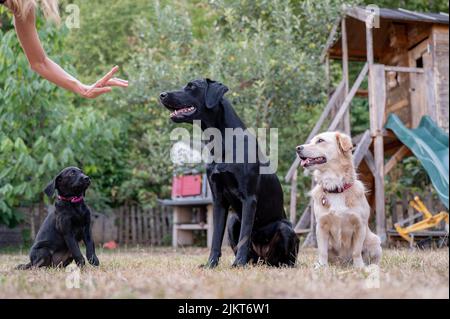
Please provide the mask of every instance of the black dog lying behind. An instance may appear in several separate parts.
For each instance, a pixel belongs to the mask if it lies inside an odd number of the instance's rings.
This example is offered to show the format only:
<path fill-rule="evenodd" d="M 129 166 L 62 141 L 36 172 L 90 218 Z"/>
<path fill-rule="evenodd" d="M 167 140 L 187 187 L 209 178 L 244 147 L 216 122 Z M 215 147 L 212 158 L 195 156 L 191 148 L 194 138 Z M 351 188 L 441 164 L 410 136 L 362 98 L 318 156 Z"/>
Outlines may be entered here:
<path fill-rule="evenodd" d="M 83 240 L 86 246 L 86 255 L 89 263 L 95 266 L 99 266 L 99 261 L 95 253 L 95 246 L 91 236 L 90 211 L 84 201 L 85 192 L 90 184 L 90 178 L 84 174 L 79 168 L 73 167 L 68 167 L 59 173 L 48 185 L 45 190 L 47 196 L 52 197 L 57 190 L 57 199 L 55 203 L 55 211 L 49 213 L 40 228 L 30 252 L 30 262 L 25 265 L 19 265 L 17 269 L 28 269 L 34 267 L 66 267 L 74 260 L 79 267 L 85 266 L 85 261 L 79 247 L 79 241 Z"/>
<path fill-rule="evenodd" d="M 214 229 L 211 253 L 206 267 L 217 267 L 221 254 L 221 248 L 227 220 L 228 211 L 230 207 L 235 213 L 230 220 L 228 232 L 231 245 L 236 254 L 236 258 L 233 266 L 241 266 L 251 262 L 255 263 L 260 261 L 273 266 L 294 266 L 298 252 L 299 241 L 289 221 L 287 221 L 283 206 L 283 193 L 278 177 L 274 174 L 260 174 L 261 163 L 258 150 L 256 157 L 256 162 L 249 161 L 249 152 L 245 149 L 244 163 L 225 163 L 226 153 L 229 146 L 225 142 L 224 133 L 226 128 L 246 130 L 244 125 L 224 95 L 229 90 L 223 84 L 208 79 L 191 81 L 182 90 L 161 93 L 160 98 L 161 103 L 172 112 L 170 116 L 175 123 L 191 123 L 195 120 L 201 121 L 201 127 L 203 131 L 212 128 L 218 129 L 222 134 L 222 157 L 220 161 L 216 159 L 207 166 L 207 174 L 213 195 L 214 209 Z M 256 139 L 252 136 L 244 136 L 247 146 L 250 139 Z M 237 149 L 233 142 L 233 152 Z"/>

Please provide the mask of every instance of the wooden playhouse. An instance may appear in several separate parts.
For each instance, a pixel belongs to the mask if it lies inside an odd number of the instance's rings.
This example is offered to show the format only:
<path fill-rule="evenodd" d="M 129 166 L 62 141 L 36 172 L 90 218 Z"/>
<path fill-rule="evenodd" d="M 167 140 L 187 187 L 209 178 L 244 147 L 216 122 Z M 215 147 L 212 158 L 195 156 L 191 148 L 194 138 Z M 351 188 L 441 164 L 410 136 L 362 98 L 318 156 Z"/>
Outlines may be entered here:
<path fill-rule="evenodd" d="M 352 99 L 356 96 L 369 99 L 370 126 L 364 133 L 352 138 L 356 147 L 353 160 L 370 192 L 368 198 L 375 215 L 376 231 L 383 241 L 387 240 L 386 219 L 386 206 L 384 176 L 403 158 L 411 154 L 411 150 L 403 144 L 391 130 L 386 130 L 385 125 L 390 114 L 395 114 L 407 128 L 416 128 L 426 114 L 444 132 L 449 133 L 449 18 L 447 13 L 421 13 L 400 9 L 382 9 L 370 6 L 365 8 L 361 7 L 344 8 L 342 15 L 333 28 L 322 55 L 323 62 L 326 68 L 327 80 L 330 84 L 330 60 L 342 60 L 342 80 L 336 88 L 329 88 L 329 101 L 307 140 L 321 131 L 341 130 L 350 133 L 350 116 Z M 290 219 L 296 226 L 297 234 L 307 234 L 306 244 L 315 241 L 314 226 L 314 217 L 310 203 L 306 208 L 299 221 L 296 221 L 297 209 L 297 179 L 299 160 L 295 159 L 286 176 L 286 181 L 291 183 Z M 350 84 L 349 73 L 349 63 L 361 65 L 361 71 L 354 82 Z M 448 134 L 447 136 L 447 149 L 443 154 L 447 156 L 447 175 L 446 182 L 448 194 Z M 367 89 L 360 88 L 367 77 L 368 83 Z"/>

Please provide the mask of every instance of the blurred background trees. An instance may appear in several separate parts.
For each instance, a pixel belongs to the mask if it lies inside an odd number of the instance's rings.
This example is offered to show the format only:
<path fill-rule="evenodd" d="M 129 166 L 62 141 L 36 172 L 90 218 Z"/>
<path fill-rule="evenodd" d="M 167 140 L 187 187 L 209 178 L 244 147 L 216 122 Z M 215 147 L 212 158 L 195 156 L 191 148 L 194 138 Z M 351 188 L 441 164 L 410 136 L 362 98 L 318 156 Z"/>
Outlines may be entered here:
<path fill-rule="evenodd" d="M 63 0 L 62 5 L 63 19 L 65 4 L 74 3 L 81 8 L 81 28 L 68 30 L 64 25 L 58 28 L 39 19 L 40 36 L 49 55 L 85 82 L 92 82 L 116 63 L 122 67 L 121 76 L 130 80 L 130 87 L 93 101 L 84 100 L 56 88 L 31 72 L 13 31 L 10 17 L 3 8 L 0 15 L 0 222 L 12 226 L 21 218 L 14 208 L 43 201 L 42 188 L 63 166 L 78 165 L 92 176 L 94 183 L 89 195 L 89 203 L 96 208 L 115 207 L 127 202 L 138 202 L 143 205 L 155 206 L 157 197 L 169 196 L 173 168 L 169 158 L 170 146 L 169 133 L 175 127 L 169 119 L 168 112 L 159 105 L 158 96 L 161 91 L 179 88 L 191 79 L 207 77 L 219 80 L 229 86 L 230 91 L 227 95 L 248 127 L 274 127 L 279 129 L 279 177 L 283 177 L 295 156 L 294 147 L 306 138 L 326 102 L 325 76 L 319 57 L 328 35 L 344 1 L 339 0 L 312 1 L 266 0 L 162 0 L 158 1 L 136 0 Z M 428 11 L 448 11 L 448 2 L 439 0 L 389 1 L 376 1 L 382 6 Z M 367 127 L 366 101 L 355 104 L 352 122 L 356 131 Z M 299 203 L 305 203 L 304 195 L 309 187 L 305 176 L 301 175 L 305 185 L 299 191 Z M 340 65 L 333 65 L 334 80 L 340 77 Z M 409 161 L 407 169 L 414 170 L 416 163 Z M 359 1 L 345 1 L 354 4 Z"/>

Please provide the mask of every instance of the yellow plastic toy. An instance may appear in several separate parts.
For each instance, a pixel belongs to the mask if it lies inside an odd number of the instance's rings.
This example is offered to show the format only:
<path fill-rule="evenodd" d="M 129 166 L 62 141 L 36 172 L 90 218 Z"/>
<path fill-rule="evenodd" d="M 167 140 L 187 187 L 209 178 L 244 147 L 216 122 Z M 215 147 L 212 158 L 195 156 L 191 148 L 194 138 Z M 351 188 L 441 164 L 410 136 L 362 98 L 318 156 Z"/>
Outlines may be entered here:
<path fill-rule="evenodd" d="M 419 212 L 423 214 L 424 218 L 423 220 L 411 225 L 406 227 L 401 227 L 408 222 L 413 220 L 417 218 L 417 215 L 403 221 L 394 225 L 396 230 L 399 234 L 404 239 L 412 244 L 414 240 L 410 233 L 412 233 L 425 230 L 431 228 L 435 227 L 444 220 L 446 223 L 446 231 L 448 235 L 449 229 L 449 213 L 442 211 L 435 215 L 430 212 L 418 196 L 415 196 L 414 200 L 410 201 L 409 205 Z"/>

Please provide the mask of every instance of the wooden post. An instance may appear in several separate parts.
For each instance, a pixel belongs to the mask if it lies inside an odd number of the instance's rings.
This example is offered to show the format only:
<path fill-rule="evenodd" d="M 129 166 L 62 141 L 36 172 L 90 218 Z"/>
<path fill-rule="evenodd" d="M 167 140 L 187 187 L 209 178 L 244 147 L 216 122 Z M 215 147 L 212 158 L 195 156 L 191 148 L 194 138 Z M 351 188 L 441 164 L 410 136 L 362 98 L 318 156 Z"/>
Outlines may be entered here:
<path fill-rule="evenodd" d="M 366 39 L 367 57 L 367 61 L 370 67 L 374 64 L 374 60 L 373 43 L 373 30 L 372 32 L 373 23 L 370 23 L 369 21 L 368 25 L 366 24 Z"/>
<path fill-rule="evenodd" d="M 132 240 L 132 244 L 135 245 L 137 244 L 137 235 L 136 230 L 137 232 L 136 221 L 136 214 L 135 216 L 136 211 L 136 207 L 132 205 L 130 206 L 131 216 L 131 222 Z"/>
<path fill-rule="evenodd" d="M 125 220 L 125 245 L 127 246 L 129 242 L 130 236 L 130 226 L 129 228 L 130 218 L 129 205 L 127 205 L 126 207 L 125 205 L 123 212 Z"/>
<path fill-rule="evenodd" d="M 162 242 L 161 229 L 161 215 L 159 210 L 155 209 L 154 211 L 155 213 L 156 229 L 157 241 L 157 245 L 160 246 Z"/>
<path fill-rule="evenodd" d="M 348 46 L 347 34 L 346 23 L 346 18 L 344 17 L 341 22 L 342 42 L 342 56 L 343 78 L 345 86 L 345 91 L 344 98 L 349 94 L 349 69 Z M 343 121 L 343 128 L 345 133 L 349 135 L 351 130 L 350 123 L 350 110 L 348 109 L 344 116 Z"/>
<path fill-rule="evenodd" d="M 156 245 L 155 229 L 155 210 L 153 207 L 150 211 L 149 209 L 149 223 L 150 227 L 149 228 L 150 232 L 150 236 L 151 240 L 150 241 L 152 246 Z M 175 237 L 176 236 L 172 237 L 175 238 Z"/>
<path fill-rule="evenodd" d="M 373 21 L 366 21 L 366 36 L 367 60 L 369 67 L 369 97 L 370 119 L 370 129 L 371 135 L 374 140 L 375 179 L 375 193 L 377 233 L 384 244 L 386 241 L 385 216 L 384 181 L 384 147 L 382 129 L 386 96 L 385 85 L 385 73 L 384 66 L 380 65 L 374 65 L 373 36 Z"/>
<path fill-rule="evenodd" d="M 167 216 L 167 211 L 166 207 L 160 207 L 157 209 L 161 212 L 161 216 L 162 234 L 162 239 L 164 239 L 168 232 L 166 220 Z"/>
<path fill-rule="evenodd" d="M 144 240 L 145 244 L 149 244 L 150 243 L 149 236 L 149 231 L 148 226 L 149 228 L 148 222 L 149 210 L 147 209 L 142 211 L 143 219 L 144 236 Z"/>
<path fill-rule="evenodd" d="M 178 216 L 179 214 L 178 207 L 175 206 L 173 210 L 173 219 L 172 238 L 172 247 L 176 248 L 177 246 L 178 248 L 178 233 L 177 224 L 179 223 Z M 153 244 L 153 235 L 152 237 L 152 246 Z"/>
<path fill-rule="evenodd" d="M 376 216 L 377 233 L 380 237 L 383 243 L 386 241 L 386 231 L 385 204 L 384 181 L 384 143 L 382 135 L 377 135 L 374 140 L 375 166 L 376 168 L 375 185 Z"/>
<path fill-rule="evenodd" d="M 123 216 L 122 209 L 120 208 L 118 208 L 115 212 L 118 219 L 118 241 L 121 245 L 123 242 Z"/>
<path fill-rule="evenodd" d="M 298 170 L 296 169 L 292 177 L 291 182 L 290 204 L 290 220 L 293 225 L 295 225 L 296 220 L 296 216 L 297 210 L 296 212 L 297 196 L 297 182 Z"/>
<path fill-rule="evenodd" d="M 329 101 L 331 89 L 331 80 L 330 65 L 330 61 L 329 54 L 327 54 L 325 58 L 325 77 L 326 83 L 327 97 Z"/>
<path fill-rule="evenodd" d="M 370 120 L 370 129 L 371 135 L 374 140 L 375 179 L 376 226 L 376 230 L 383 244 L 386 243 L 387 236 L 386 235 L 385 198 L 384 189 L 384 153 L 383 128 L 384 116 L 386 100 L 386 86 L 384 65 L 374 64 L 373 37 L 373 21 L 367 21 L 366 26 L 367 61 L 369 66 L 369 98 Z"/>
<path fill-rule="evenodd" d="M 143 239 L 142 232 L 143 234 L 142 219 L 142 209 L 140 206 L 136 206 L 136 210 L 137 228 L 137 241 L 140 245 L 141 244 L 143 243 Z"/>
<path fill-rule="evenodd" d="M 30 207 L 32 208 L 29 208 L 30 227 L 30 236 L 33 241 L 36 237 L 36 230 L 35 219 L 35 215 L 34 206 Z"/>

